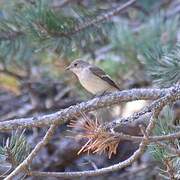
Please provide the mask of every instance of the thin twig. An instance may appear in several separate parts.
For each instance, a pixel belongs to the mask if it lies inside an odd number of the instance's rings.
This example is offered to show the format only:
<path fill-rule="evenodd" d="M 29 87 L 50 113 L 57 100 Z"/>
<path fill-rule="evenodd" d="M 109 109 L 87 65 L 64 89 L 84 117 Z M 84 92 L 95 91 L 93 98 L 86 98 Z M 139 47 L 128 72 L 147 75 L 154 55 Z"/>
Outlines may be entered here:
<path fill-rule="evenodd" d="M 180 132 L 176 132 L 178 133 L 173 133 L 168 135 L 156 136 L 149 137 L 149 140 L 152 141 L 162 141 L 171 140 L 175 139 L 180 138 Z"/>
<path fill-rule="evenodd" d="M 149 142 L 166 141 L 168 141 L 173 140 L 179 138 L 180 138 L 180 132 L 175 132 L 177 133 L 167 134 L 169 135 L 153 136 L 149 136 L 148 139 Z M 112 133 L 112 136 L 114 136 L 119 139 L 122 140 L 136 141 L 138 142 L 143 140 L 143 137 L 141 136 L 133 136 L 128 134 L 120 133 Z"/>

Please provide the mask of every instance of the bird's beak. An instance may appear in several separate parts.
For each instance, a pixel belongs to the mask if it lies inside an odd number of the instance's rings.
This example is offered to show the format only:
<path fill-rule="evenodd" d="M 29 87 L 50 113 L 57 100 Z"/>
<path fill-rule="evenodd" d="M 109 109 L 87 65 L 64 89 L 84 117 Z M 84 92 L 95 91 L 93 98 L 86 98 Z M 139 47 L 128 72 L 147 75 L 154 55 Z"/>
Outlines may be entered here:
<path fill-rule="evenodd" d="M 66 72 L 68 70 L 70 70 L 70 66 L 69 66 L 65 68 Z"/>

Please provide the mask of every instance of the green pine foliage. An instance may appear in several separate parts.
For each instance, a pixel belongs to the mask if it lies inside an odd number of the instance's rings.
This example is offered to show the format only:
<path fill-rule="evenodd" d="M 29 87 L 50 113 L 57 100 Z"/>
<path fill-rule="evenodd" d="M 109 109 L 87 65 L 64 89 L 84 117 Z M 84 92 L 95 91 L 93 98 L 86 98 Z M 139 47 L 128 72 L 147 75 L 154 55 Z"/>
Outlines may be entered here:
<path fill-rule="evenodd" d="M 2 146 L 0 146 L 0 160 L 4 160 L 11 164 L 13 168 L 14 168 L 22 162 L 27 156 L 30 152 L 30 145 L 28 143 L 24 134 L 25 131 L 24 131 L 20 133 L 17 131 L 16 131 L 12 133 L 11 137 L 7 138 L 4 145 Z"/>
<path fill-rule="evenodd" d="M 120 68 L 124 68 L 124 63 L 127 67 L 125 73 L 127 73 L 129 69 L 136 69 L 143 66 L 155 83 L 165 86 L 178 82 L 179 76 L 179 45 L 176 46 L 177 37 L 176 36 L 179 26 L 179 16 L 175 16 L 174 18 L 167 19 L 164 13 L 151 17 L 147 17 L 143 19 L 144 23 L 138 28 L 129 26 L 127 22 L 122 20 L 115 22 L 111 21 L 103 22 L 99 24 L 85 25 L 107 11 L 100 10 L 98 6 L 89 10 L 82 6 L 74 5 L 69 6 L 65 9 L 58 11 L 52 8 L 50 1 L 43 1 L 39 0 L 32 3 L 19 2 L 15 1 L 9 5 L 9 11 L 5 12 L 8 8 L 7 7 L 2 10 L 2 15 L 0 19 L 0 56 L 1 62 L 7 66 L 12 64 L 25 69 L 34 64 L 37 65 L 42 63 L 42 54 L 49 51 L 69 59 L 81 56 L 88 53 L 93 57 L 95 57 L 94 51 L 99 48 L 109 43 L 112 45 L 111 56 L 106 55 L 106 60 L 109 60 L 109 57 L 113 57 L 112 54 L 120 56 L 123 64 L 118 66 Z M 140 2 L 144 7 L 147 5 L 141 2 Z"/>
<path fill-rule="evenodd" d="M 102 11 L 99 11 L 95 8 L 90 11 L 83 7 L 75 5 L 71 6 L 64 10 L 58 11 L 51 7 L 51 1 L 38 0 L 33 3 L 13 1 L 6 4 L 7 6 L 2 9 L 2 15 L 0 19 L 0 62 L 3 68 L 7 69 L 14 72 L 20 70 L 24 75 L 23 79 L 27 78 L 31 71 L 32 67 L 37 67 L 44 66 L 43 70 L 47 69 L 51 69 L 50 65 L 53 61 L 55 56 L 67 59 L 72 59 L 80 57 L 87 53 L 92 57 L 94 57 L 94 51 L 108 42 L 108 37 L 107 33 L 112 26 L 113 22 L 103 22 L 101 26 L 94 24 L 84 28 L 82 27 L 90 22 Z M 47 54 L 49 62 L 44 65 L 45 60 L 44 58 Z M 51 74 L 42 72 L 43 76 L 45 75 L 51 78 Z"/>
<path fill-rule="evenodd" d="M 175 47 L 168 51 L 167 49 L 163 49 L 162 47 L 155 45 L 156 46 L 152 48 L 154 49 L 147 48 L 146 52 L 144 54 L 145 63 L 147 70 L 151 76 L 154 81 L 154 83 L 161 86 L 162 87 L 168 87 L 175 83 L 179 82 L 180 78 L 180 46 L 178 43 Z"/>
<path fill-rule="evenodd" d="M 111 37 L 114 51 L 122 56 L 126 61 L 126 65 L 130 68 L 138 65 L 143 64 L 145 69 L 154 81 L 157 84 L 163 86 L 169 86 L 174 83 L 177 83 L 180 78 L 180 67 L 179 48 L 179 44 L 176 45 L 177 38 L 176 35 L 178 31 L 179 25 L 179 16 L 169 20 L 164 20 L 164 15 L 163 13 L 155 17 L 152 17 L 148 22 L 144 24 L 138 29 L 134 29 L 128 26 L 127 23 L 117 24 L 115 30 L 112 31 Z"/>
<path fill-rule="evenodd" d="M 165 170 L 167 161 L 170 161 L 172 165 L 172 169 L 174 169 L 176 173 L 174 174 L 178 174 L 179 173 L 180 163 L 180 159 L 178 155 L 176 154 L 174 154 L 164 147 L 161 146 L 156 143 L 149 145 L 148 150 L 152 155 L 156 161 L 160 162 L 163 166 L 162 167 L 162 172 Z M 162 116 L 158 119 L 156 126 L 153 132 L 153 135 L 161 136 L 162 135 L 167 135 L 173 133 L 178 132 L 178 130 L 174 129 L 172 125 L 173 125 L 173 119 L 174 121 L 173 113 L 172 109 L 170 107 L 166 107 L 163 112 Z M 175 140 L 169 141 L 163 141 L 164 144 L 168 146 L 180 148 L 180 140 L 176 139 Z"/>

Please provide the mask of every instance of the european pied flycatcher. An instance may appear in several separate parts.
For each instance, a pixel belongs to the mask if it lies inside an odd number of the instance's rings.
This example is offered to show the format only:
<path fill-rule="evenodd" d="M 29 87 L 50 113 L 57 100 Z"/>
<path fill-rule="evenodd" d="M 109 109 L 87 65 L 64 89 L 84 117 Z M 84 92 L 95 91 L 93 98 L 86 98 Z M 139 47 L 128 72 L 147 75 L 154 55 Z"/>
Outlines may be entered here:
<path fill-rule="evenodd" d="M 95 95 L 99 95 L 107 92 L 111 92 L 120 90 L 120 89 L 116 84 L 103 70 L 98 67 L 80 59 L 76 60 L 75 60 L 65 69 L 72 71 L 78 78 L 81 84 L 86 90 Z"/>

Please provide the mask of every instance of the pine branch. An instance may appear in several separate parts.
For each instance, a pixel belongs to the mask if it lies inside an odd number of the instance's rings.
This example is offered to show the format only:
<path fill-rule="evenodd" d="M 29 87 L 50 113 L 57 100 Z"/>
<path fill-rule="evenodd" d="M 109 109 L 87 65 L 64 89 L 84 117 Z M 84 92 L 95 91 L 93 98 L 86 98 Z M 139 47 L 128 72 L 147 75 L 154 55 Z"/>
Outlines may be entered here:
<path fill-rule="evenodd" d="M 27 157 L 20 165 L 16 167 L 16 169 L 7 176 L 4 180 L 10 180 L 22 171 L 26 170 L 24 169 L 28 170 L 28 166 L 30 166 L 30 163 L 31 165 L 33 159 L 37 156 L 38 152 L 49 142 L 53 135 L 56 129 L 56 125 L 51 125 L 49 129 L 46 133 L 46 134 L 42 140 L 38 143 L 32 151 Z"/>
<path fill-rule="evenodd" d="M 61 32 L 55 31 L 50 30 L 42 24 L 40 22 L 36 24 L 37 28 L 39 28 L 41 32 L 45 32 L 43 33 L 48 34 L 54 37 L 63 37 L 70 38 L 71 36 L 92 26 L 94 26 L 98 24 L 108 20 L 114 16 L 115 16 L 120 13 L 120 12 L 133 5 L 136 1 L 137 0 L 131 0 L 126 3 L 122 5 L 120 5 L 116 8 L 104 14 L 99 16 L 92 20 L 87 22 L 82 23 L 84 24 L 79 24 L 72 28 L 66 32 Z"/>
<path fill-rule="evenodd" d="M 145 59 L 144 65 L 145 63 L 146 68 L 151 76 L 155 83 L 164 87 L 167 87 L 172 84 L 177 83 L 179 82 L 180 78 L 180 45 L 178 44 L 170 51 L 166 50 L 165 52 L 164 48 L 160 45 L 157 45 L 156 43 L 156 47 L 152 48 L 151 47 L 146 49 L 143 55 Z"/>
<path fill-rule="evenodd" d="M 179 142 L 178 138 L 176 138 L 173 140 L 170 138 L 170 139 L 163 142 L 161 141 L 155 141 L 151 144 L 150 145 L 148 150 L 151 153 L 155 160 L 163 164 L 164 170 L 168 172 L 167 169 L 171 170 L 172 173 L 168 173 L 168 175 L 171 179 L 172 174 L 174 177 L 175 175 L 178 171 L 179 168 L 177 167 L 179 166 L 178 159 L 180 155 Z M 153 133 L 155 138 L 155 135 L 159 135 L 156 137 L 162 137 L 160 138 L 166 139 L 165 137 L 174 137 L 170 135 L 179 134 L 179 132 L 175 129 L 170 126 L 169 125 L 169 124 L 173 124 L 173 120 L 174 120 L 172 109 L 171 112 L 169 107 L 166 107 L 162 113 L 162 116 L 159 120 L 155 127 Z M 167 165 L 168 161 L 171 165 L 168 167 Z"/>
<path fill-rule="evenodd" d="M 138 68 L 143 68 L 148 76 L 151 77 L 152 81 L 159 85 L 162 85 L 167 87 L 172 85 L 173 83 L 177 83 L 179 79 L 179 64 L 180 64 L 178 51 L 179 51 L 178 44 L 175 48 L 177 41 L 177 36 L 179 25 L 178 16 L 171 19 L 165 19 L 163 14 L 159 14 L 161 15 L 151 17 L 149 21 L 138 26 L 138 28 L 134 29 L 126 23 L 122 26 L 122 23 L 116 24 L 116 28 L 112 32 L 111 38 L 114 52 L 120 56 L 125 57 L 125 62 L 127 67 L 130 67 L 126 69 L 135 69 L 134 66 Z"/>
<path fill-rule="evenodd" d="M 108 20 L 114 16 L 115 16 L 125 9 L 128 8 L 128 7 L 133 5 L 136 1 L 137 0 L 131 0 L 126 3 L 122 5 L 119 5 L 118 7 L 111 11 L 106 13 L 106 14 L 100 16 L 89 22 L 86 22 L 81 25 L 79 25 L 72 30 L 71 29 L 69 33 L 66 33 L 66 36 L 72 35 L 81 31 L 91 26 L 93 26 L 99 23 L 101 23 Z"/>
<path fill-rule="evenodd" d="M 30 151 L 30 147 L 24 135 L 24 131 L 20 134 L 19 135 L 17 130 L 14 134 L 14 131 L 11 136 L 11 137 L 6 140 L 5 146 L 1 147 L 0 145 L 0 156 L 4 156 L 7 162 L 11 164 L 12 168 L 14 168 L 18 166 L 18 165 L 22 163 L 22 161 L 26 158 Z"/>

